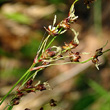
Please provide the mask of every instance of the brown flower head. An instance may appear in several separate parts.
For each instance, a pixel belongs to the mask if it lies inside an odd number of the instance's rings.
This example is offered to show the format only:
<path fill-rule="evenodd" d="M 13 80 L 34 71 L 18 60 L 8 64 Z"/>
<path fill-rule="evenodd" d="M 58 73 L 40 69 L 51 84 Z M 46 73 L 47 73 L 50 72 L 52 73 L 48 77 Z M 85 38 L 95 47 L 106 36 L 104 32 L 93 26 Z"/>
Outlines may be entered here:
<path fill-rule="evenodd" d="M 52 48 L 49 48 L 42 54 L 41 59 L 45 59 L 50 57 L 54 57 L 56 53 L 55 51 L 52 51 Z"/>
<path fill-rule="evenodd" d="M 82 57 L 78 54 L 80 53 L 78 52 L 75 53 L 71 52 L 69 53 L 71 62 L 79 62 L 79 59 Z"/>
<path fill-rule="evenodd" d="M 69 29 L 70 27 L 69 19 L 67 18 L 63 20 L 58 24 L 58 28 L 60 28 Z"/>
<path fill-rule="evenodd" d="M 71 41 L 68 45 L 66 42 L 64 47 L 63 45 L 63 49 L 68 50 L 76 48 L 76 47 L 79 45 L 73 42 L 75 41 Z"/>
<path fill-rule="evenodd" d="M 46 88 L 44 84 L 38 84 L 35 88 L 37 89 L 35 90 L 40 90 L 41 91 L 46 90 Z"/>
<path fill-rule="evenodd" d="M 47 30 L 46 26 L 45 28 L 44 26 L 45 30 L 50 34 L 48 35 L 57 36 L 58 34 L 58 29 L 55 27 L 51 25 L 49 25 Z"/>
<path fill-rule="evenodd" d="M 11 102 L 12 105 L 18 105 L 19 103 L 20 98 L 18 97 L 16 97 L 12 99 Z"/>

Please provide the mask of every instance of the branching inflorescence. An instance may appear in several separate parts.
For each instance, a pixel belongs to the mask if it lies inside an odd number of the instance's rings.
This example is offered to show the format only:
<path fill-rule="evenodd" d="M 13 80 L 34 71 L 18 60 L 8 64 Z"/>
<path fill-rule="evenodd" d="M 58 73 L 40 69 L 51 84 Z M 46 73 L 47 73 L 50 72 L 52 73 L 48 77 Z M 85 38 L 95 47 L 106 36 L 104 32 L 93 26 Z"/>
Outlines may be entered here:
<path fill-rule="evenodd" d="M 53 25 L 49 25 L 48 28 L 44 27 L 47 32 L 48 32 L 48 36 L 44 39 L 39 49 L 32 65 L 27 71 L 18 81 L 11 89 L 2 99 L 0 104 L 4 103 L 3 102 L 6 98 L 19 83 L 19 82 L 23 80 L 22 84 L 17 91 L 15 97 L 12 98 L 9 105 L 8 109 L 10 110 L 14 107 L 12 106 L 19 104 L 21 97 L 22 97 L 28 93 L 33 92 L 46 90 L 51 88 L 47 82 L 42 83 L 42 84 L 38 82 L 36 86 L 32 85 L 32 83 L 38 72 L 42 70 L 47 67 L 55 65 L 59 65 L 70 64 L 74 63 L 77 64 L 81 64 L 85 63 L 89 61 L 92 61 L 98 69 L 99 62 L 98 57 L 102 55 L 104 53 L 110 50 L 110 49 L 107 50 L 102 52 L 103 49 L 106 45 L 101 48 L 96 50 L 95 55 L 94 55 L 88 59 L 80 62 L 81 57 L 80 52 L 73 52 L 73 51 L 79 44 L 78 35 L 80 34 L 77 32 L 72 28 L 71 29 L 71 24 L 75 22 L 78 18 L 75 14 L 74 4 L 79 0 L 76 0 L 72 5 L 69 12 L 68 17 L 66 18 L 56 25 L 55 26 L 57 16 L 55 15 L 53 23 Z M 54 46 L 50 47 L 50 46 L 57 36 L 58 36 L 65 33 L 65 32 L 69 30 L 71 30 L 74 34 L 74 39 L 68 43 L 65 42 L 65 45 L 61 47 L 59 46 Z M 55 63 L 56 61 L 61 60 L 66 60 L 64 59 L 69 59 L 69 60 L 63 63 Z M 47 43 L 50 37 L 51 39 L 49 43 Z M 38 65 L 40 66 L 35 66 Z"/>

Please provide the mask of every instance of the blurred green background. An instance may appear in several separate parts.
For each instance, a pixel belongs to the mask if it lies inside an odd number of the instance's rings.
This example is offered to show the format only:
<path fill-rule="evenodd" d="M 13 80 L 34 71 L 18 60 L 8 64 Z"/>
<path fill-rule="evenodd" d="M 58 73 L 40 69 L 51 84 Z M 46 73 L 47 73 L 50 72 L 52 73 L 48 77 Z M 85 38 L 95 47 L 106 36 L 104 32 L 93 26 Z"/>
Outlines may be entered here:
<path fill-rule="evenodd" d="M 44 26 L 47 27 L 53 22 L 54 15 L 57 15 L 57 23 L 68 16 L 69 9 L 74 0 L 0 0 L 0 97 L 3 97 L 13 85 L 23 74 L 29 68 L 32 63 L 41 42 L 44 37 L 49 34 L 45 32 Z M 77 68 L 74 66 L 78 66 L 79 69 L 78 74 L 74 77 L 70 77 L 69 79 L 57 84 L 54 88 L 52 93 L 50 92 L 46 98 L 45 91 L 43 95 L 39 95 L 37 102 L 32 93 L 29 97 L 27 96 L 22 103 L 15 107 L 14 110 L 25 109 L 25 106 L 29 107 L 33 110 L 37 110 L 41 106 L 49 101 L 50 98 L 55 98 L 58 102 L 58 106 L 53 109 L 60 110 L 110 110 L 110 53 L 108 53 L 100 59 L 102 63 L 99 71 L 95 68 L 93 64 L 90 63 L 89 66 L 85 65 L 83 69 L 80 69 L 81 65 L 73 65 L 56 66 L 48 68 L 38 73 L 36 80 L 36 82 L 39 80 L 44 81 L 48 81 L 52 80 L 62 74 L 62 78 L 64 77 L 63 73 L 67 70 L 68 75 L 73 74 L 75 74 L 74 71 Z M 80 32 L 79 38 L 80 44 L 76 51 L 85 52 L 89 52 L 94 53 L 95 49 L 102 47 L 106 43 L 107 39 L 109 43 L 107 45 L 104 49 L 109 48 L 110 46 L 110 5 L 109 7 L 110 1 L 97 0 L 93 3 L 90 3 L 90 8 L 88 9 L 86 4 L 84 4 L 85 0 L 79 0 L 75 6 L 75 14 L 79 16 L 78 20 L 70 26 Z M 70 30 L 64 34 L 59 36 L 53 43 L 53 45 L 61 46 L 64 45 L 64 42 L 70 42 L 74 36 L 72 32 Z M 7 103 L 9 99 L 8 98 L 2 106 L 1 110 Z M 91 56 L 84 55 L 82 58 L 86 59 Z M 36 103 L 29 106 L 29 105 L 32 101 Z M 31 96 L 30 102 L 26 100 L 30 97 Z M 73 70 L 73 72 L 69 74 L 69 70 Z M 57 80 L 52 84 L 55 85 Z M 45 110 L 48 110 L 48 108 L 45 107 Z"/>

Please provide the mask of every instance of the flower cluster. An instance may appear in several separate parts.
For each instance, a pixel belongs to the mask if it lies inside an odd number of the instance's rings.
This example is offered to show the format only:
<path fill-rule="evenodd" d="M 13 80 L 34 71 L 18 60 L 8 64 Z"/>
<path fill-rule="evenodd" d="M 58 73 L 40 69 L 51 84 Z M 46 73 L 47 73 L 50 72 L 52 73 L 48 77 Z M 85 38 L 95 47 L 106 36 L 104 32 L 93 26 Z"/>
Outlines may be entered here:
<path fill-rule="evenodd" d="M 48 83 L 46 82 L 42 83 L 42 84 L 38 82 L 35 86 L 31 83 L 33 83 L 33 80 L 29 80 L 28 82 L 27 80 L 26 86 L 23 88 L 19 90 L 17 90 L 15 97 L 12 99 L 10 104 L 12 105 L 10 106 L 17 105 L 18 105 L 20 101 L 21 98 L 25 95 L 29 93 L 38 91 L 42 91 L 50 89 L 50 87 Z"/>
<path fill-rule="evenodd" d="M 78 17 L 79 16 L 75 16 L 74 12 L 75 13 L 74 5 L 77 0 L 72 4 L 72 5 L 69 12 L 68 17 L 63 20 L 55 26 L 54 26 L 56 22 L 56 15 L 54 18 L 53 25 L 49 25 L 47 30 L 46 26 L 45 28 L 44 26 L 45 30 L 50 34 L 48 35 L 56 36 L 62 34 L 68 30 L 69 28 L 70 30 L 70 24 L 74 22 L 75 22 Z"/>
<path fill-rule="evenodd" d="M 97 58 L 103 54 L 102 50 L 104 49 L 102 48 L 98 48 L 100 49 L 97 49 L 94 56 L 93 57 L 92 61 L 95 65 L 98 70 L 99 70 L 99 66 L 98 68 L 99 64 L 99 59 Z"/>
<path fill-rule="evenodd" d="M 63 49 L 68 50 L 66 51 L 73 49 L 77 47 L 79 45 L 76 43 L 73 42 L 75 41 L 71 41 L 68 45 L 66 42 L 64 47 L 63 45 Z"/>
<path fill-rule="evenodd" d="M 80 53 L 78 52 L 73 53 L 72 51 L 68 54 L 70 54 L 70 58 L 71 62 L 79 62 L 79 59 L 82 57 L 78 54 Z"/>
<path fill-rule="evenodd" d="M 92 61 L 95 65 L 98 70 L 99 70 L 99 67 L 97 66 L 101 65 L 99 63 L 99 56 L 101 56 L 106 52 L 110 51 L 110 49 L 108 49 L 104 51 L 103 52 L 103 48 L 107 45 L 108 42 L 108 40 L 104 46 L 100 48 L 95 51 L 95 55 L 93 57 Z"/>

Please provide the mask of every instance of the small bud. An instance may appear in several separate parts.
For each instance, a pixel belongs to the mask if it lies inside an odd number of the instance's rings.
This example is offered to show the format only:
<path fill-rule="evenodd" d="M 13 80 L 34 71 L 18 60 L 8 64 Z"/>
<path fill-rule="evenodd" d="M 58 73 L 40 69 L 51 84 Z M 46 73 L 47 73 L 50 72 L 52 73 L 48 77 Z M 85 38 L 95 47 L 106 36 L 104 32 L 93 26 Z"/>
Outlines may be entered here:
<path fill-rule="evenodd" d="M 26 82 L 28 83 L 25 84 L 29 85 L 32 85 L 33 80 L 32 79 Z"/>
<path fill-rule="evenodd" d="M 40 90 L 41 91 L 46 90 L 46 86 L 45 88 L 44 84 L 40 84 L 35 87 L 36 90 Z"/>
<path fill-rule="evenodd" d="M 98 64 L 99 61 L 98 58 L 93 58 L 92 61 L 94 64 Z"/>
<path fill-rule="evenodd" d="M 100 49 L 97 49 L 94 56 L 93 57 L 92 61 L 95 65 L 98 70 L 99 70 L 99 66 L 98 68 L 99 64 L 99 59 L 97 58 L 103 54 L 102 50 L 104 49 L 102 48 L 98 48 Z"/>
<path fill-rule="evenodd" d="M 27 93 L 34 92 L 35 92 L 34 86 L 32 84 L 33 80 L 28 80 L 30 81 L 27 81 L 26 85 L 25 90 Z"/>
<path fill-rule="evenodd" d="M 45 61 L 41 63 L 44 65 L 49 65 L 50 63 L 49 62 L 45 62 Z"/>
<path fill-rule="evenodd" d="M 63 20 L 58 24 L 59 29 L 60 28 L 64 27 L 62 28 L 66 29 L 69 29 L 70 27 L 70 23 L 68 21 L 70 20 L 67 18 Z"/>
<path fill-rule="evenodd" d="M 79 57 L 79 52 L 74 53 L 72 52 L 68 54 L 70 54 L 70 60 L 73 62 L 79 62 L 79 60 L 81 57 L 80 55 Z"/>
<path fill-rule="evenodd" d="M 41 58 L 44 59 L 45 59 L 49 57 L 53 57 L 57 54 L 56 53 L 55 51 L 51 51 L 51 48 L 49 48 L 42 54 Z"/>
<path fill-rule="evenodd" d="M 49 105 L 53 107 L 57 106 L 56 102 L 58 102 L 53 99 L 51 99 L 49 103 L 51 104 Z"/>
<path fill-rule="evenodd" d="M 102 48 L 98 49 L 97 48 L 95 55 L 95 57 L 101 56 L 103 54 L 102 50 L 104 49 Z"/>
<path fill-rule="evenodd" d="M 11 100 L 13 106 L 14 105 L 18 105 L 19 103 L 20 98 L 19 97 L 15 97 L 15 98 Z"/>
<path fill-rule="evenodd" d="M 54 57 L 56 53 L 55 51 L 51 51 L 47 53 L 48 55 L 48 57 Z"/>
<path fill-rule="evenodd" d="M 19 98 L 23 96 L 25 96 L 23 95 L 25 94 L 20 91 L 17 92 L 17 97 L 19 97 Z"/>
<path fill-rule="evenodd" d="M 45 82 L 43 83 L 47 90 L 52 90 L 52 89 L 49 83 L 47 82 Z"/>

